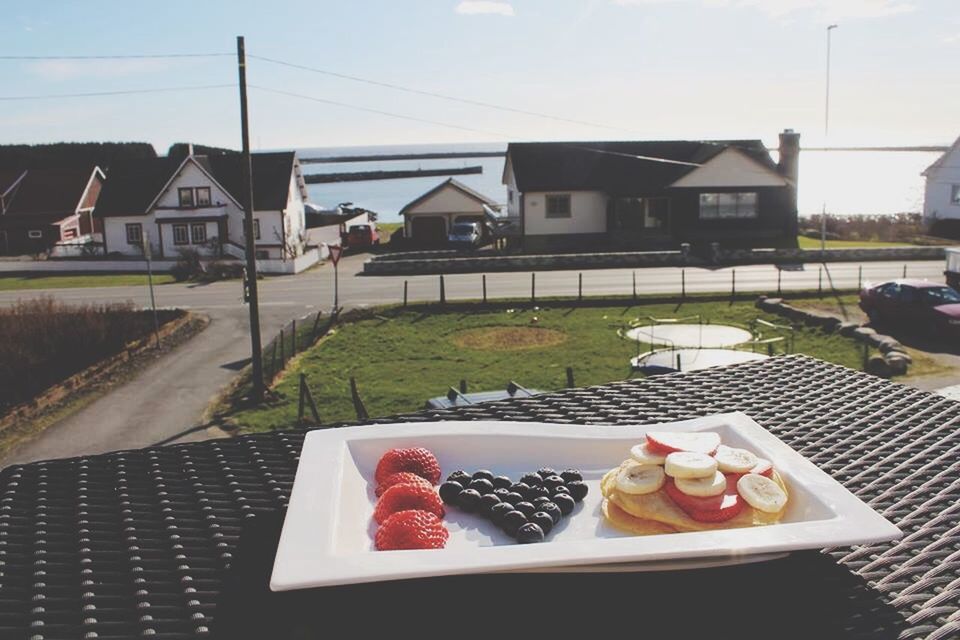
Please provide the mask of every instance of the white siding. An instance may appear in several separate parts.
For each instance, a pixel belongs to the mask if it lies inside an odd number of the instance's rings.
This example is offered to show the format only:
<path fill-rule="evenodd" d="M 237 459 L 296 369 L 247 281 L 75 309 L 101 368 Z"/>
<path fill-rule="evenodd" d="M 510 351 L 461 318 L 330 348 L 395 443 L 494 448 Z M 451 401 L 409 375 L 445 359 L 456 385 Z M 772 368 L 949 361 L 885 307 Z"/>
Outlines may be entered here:
<path fill-rule="evenodd" d="M 515 177 L 510 159 L 508 156 L 504 170 L 504 182 L 507 187 L 507 217 L 520 217 L 520 200 L 521 194 L 518 192 Z"/>
<path fill-rule="evenodd" d="M 296 172 L 292 170 L 290 182 L 288 189 L 288 196 L 287 205 L 285 209 L 285 218 L 284 222 L 285 228 L 287 234 L 288 242 L 298 245 L 298 253 L 302 253 L 305 248 L 299 241 L 300 236 L 305 234 L 305 218 L 304 203 L 297 179 Z"/>
<path fill-rule="evenodd" d="M 787 183 L 783 176 L 762 165 L 737 149 L 728 148 L 672 184 L 676 187 L 708 188 L 713 187 L 744 187 L 783 186 Z"/>
<path fill-rule="evenodd" d="M 149 233 L 150 242 L 153 256 L 160 257 L 160 247 L 157 229 L 152 216 L 117 216 L 104 218 L 104 238 L 108 253 L 117 253 L 130 256 L 142 256 L 141 248 L 127 243 L 126 230 L 126 223 L 141 223 L 144 233 Z"/>
<path fill-rule="evenodd" d="M 929 222 L 938 219 L 960 219 L 960 205 L 952 204 L 951 199 L 953 185 L 960 185 L 960 144 L 957 144 L 947 151 L 940 166 L 930 171 L 926 179 L 924 209 L 924 218 Z"/>
<path fill-rule="evenodd" d="M 406 212 L 410 214 L 434 214 L 438 213 L 445 214 L 449 213 L 483 215 L 482 204 L 453 187 L 448 185 L 443 189 L 434 194 L 424 201 Z"/>
<path fill-rule="evenodd" d="M 187 218 L 191 216 L 204 217 L 227 214 L 227 240 L 243 244 L 243 209 L 235 203 L 232 198 L 192 162 L 187 162 L 158 200 L 153 211 L 161 218 L 168 217 Z M 211 191 L 211 202 L 218 206 L 176 210 L 179 205 L 179 191 L 180 187 L 209 187 Z M 177 253 L 172 242 L 172 231 L 168 230 L 169 225 L 164 223 L 164 251 L 174 257 Z M 208 238 L 218 235 L 215 223 L 212 229 L 208 226 Z"/>
<path fill-rule="evenodd" d="M 607 218 L 606 214 L 607 196 L 600 192 L 548 192 L 554 194 L 568 193 L 571 197 L 571 216 L 562 218 L 547 218 L 545 214 L 545 197 L 548 193 L 534 192 L 523 194 L 524 202 L 524 235 L 574 234 L 603 233 L 607 231 Z"/>
<path fill-rule="evenodd" d="M 206 229 L 206 233 L 207 243 L 195 244 L 192 241 L 192 223 L 165 223 L 161 225 L 163 236 L 164 257 L 177 258 L 181 249 L 193 249 L 198 251 L 201 255 L 214 256 L 218 254 L 217 250 L 209 248 L 209 241 L 218 236 L 217 222 L 203 222 Z M 187 231 L 188 243 L 184 245 L 178 245 L 174 243 L 174 235 L 173 228 L 174 224 L 187 224 Z"/>

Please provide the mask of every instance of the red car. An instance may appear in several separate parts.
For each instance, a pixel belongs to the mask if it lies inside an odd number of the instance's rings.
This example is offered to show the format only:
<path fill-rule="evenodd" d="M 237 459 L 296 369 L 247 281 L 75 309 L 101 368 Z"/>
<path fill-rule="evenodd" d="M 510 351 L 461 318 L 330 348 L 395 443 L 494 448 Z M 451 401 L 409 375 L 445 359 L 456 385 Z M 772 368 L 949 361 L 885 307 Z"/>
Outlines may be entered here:
<path fill-rule="evenodd" d="M 920 331 L 930 331 L 945 337 L 960 337 L 960 293 L 948 286 L 932 282 L 913 280 L 897 280 L 875 285 L 868 284 L 860 293 L 860 307 L 868 315 L 872 324 L 881 323 L 901 324 Z"/>
<path fill-rule="evenodd" d="M 367 224 L 351 225 L 347 232 L 342 235 L 342 245 L 346 248 L 368 247 L 379 244 L 379 237 L 375 226 Z"/>

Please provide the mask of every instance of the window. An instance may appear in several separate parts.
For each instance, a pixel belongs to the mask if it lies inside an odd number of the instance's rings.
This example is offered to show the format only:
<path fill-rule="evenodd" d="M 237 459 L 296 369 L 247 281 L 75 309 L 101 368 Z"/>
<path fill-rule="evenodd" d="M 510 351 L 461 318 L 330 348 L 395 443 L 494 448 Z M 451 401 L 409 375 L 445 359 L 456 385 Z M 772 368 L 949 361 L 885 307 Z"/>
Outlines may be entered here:
<path fill-rule="evenodd" d="M 42 238 L 42 231 L 40 230 L 29 230 L 28 233 L 28 237 L 31 239 L 37 239 Z"/>
<path fill-rule="evenodd" d="M 568 194 L 549 194 L 545 196 L 546 204 L 546 212 L 545 214 L 547 218 L 565 218 L 571 216 L 571 196 Z"/>
<path fill-rule="evenodd" d="M 619 198 L 614 201 L 614 214 L 616 219 L 615 228 L 623 230 L 634 231 L 647 230 L 652 231 L 668 229 L 670 202 L 668 198 L 657 198 Z"/>
<path fill-rule="evenodd" d="M 77 237 L 77 228 L 70 228 L 63 231 L 63 239 L 72 239 Z"/>
<path fill-rule="evenodd" d="M 189 244 L 188 225 L 184 224 L 172 224 L 174 245 L 184 245 Z"/>
<path fill-rule="evenodd" d="M 960 185 L 952 185 L 951 190 L 951 204 L 956 205 L 960 205 Z"/>
<path fill-rule="evenodd" d="M 508 189 L 508 202 L 511 204 L 515 203 L 514 202 L 514 193 L 512 189 Z"/>
<path fill-rule="evenodd" d="M 254 219 L 253 222 L 254 240 L 260 240 L 261 238 L 260 224 L 258 219 Z"/>
<path fill-rule="evenodd" d="M 127 243 L 133 245 L 142 245 L 142 225 L 139 223 L 128 223 L 126 226 L 126 233 Z"/>
<path fill-rule="evenodd" d="M 193 207 L 195 203 L 194 198 L 194 190 L 191 188 L 178 188 L 179 200 L 179 207 Z"/>
<path fill-rule="evenodd" d="M 191 240 L 193 244 L 201 244 L 205 243 L 207 239 L 206 232 L 206 223 L 197 223 L 191 225 Z"/>
<path fill-rule="evenodd" d="M 701 193 L 700 198 L 700 219 L 757 218 L 757 193 Z"/>
<path fill-rule="evenodd" d="M 196 189 L 196 206 L 209 206 L 211 203 L 211 193 L 209 187 L 200 187 Z"/>
<path fill-rule="evenodd" d="M 644 222 L 644 228 L 651 230 L 666 230 L 668 226 L 670 206 L 670 202 L 668 198 L 645 198 L 646 208 Z"/>

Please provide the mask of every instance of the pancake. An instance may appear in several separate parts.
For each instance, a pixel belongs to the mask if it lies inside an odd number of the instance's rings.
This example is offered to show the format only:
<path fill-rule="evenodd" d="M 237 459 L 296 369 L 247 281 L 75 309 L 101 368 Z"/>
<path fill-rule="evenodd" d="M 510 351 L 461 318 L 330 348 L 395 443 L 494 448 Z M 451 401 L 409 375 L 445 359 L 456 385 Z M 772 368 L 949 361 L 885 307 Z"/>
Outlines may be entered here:
<path fill-rule="evenodd" d="M 639 519 L 629 514 L 609 500 L 605 499 L 602 504 L 602 512 L 608 523 L 618 530 L 637 535 L 653 535 L 677 532 L 674 528 L 656 521 Z"/>
<path fill-rule="evenodd" d="M 639 495 L 628 494 L 616 489 L 616 476 L 620 469 L 619 467 L 608 472 L 601 481 L 601 490 L 604 498 L 618 508 L 620 513 L 610 510 L 615 516 L 607 519 L 618 528 L 630 531 L 644 532 L 651 528 L 648 523 L 652 522 L 664 525 L 676 531 L 698 531 L 736 528 L 774 524 L 781 520 L 786 508 L 777 513 L 766 513 L 745 505 L 742 511 L 735 517 L 720 523 L 699 522 L 691 518 L 669 497 L 664 489 L 649 494 Z M 773 479 L 787 492 L 786 487 L 781 477 L 774 470 Z M 624 516 L 633 519 L 627 521 Z"/>

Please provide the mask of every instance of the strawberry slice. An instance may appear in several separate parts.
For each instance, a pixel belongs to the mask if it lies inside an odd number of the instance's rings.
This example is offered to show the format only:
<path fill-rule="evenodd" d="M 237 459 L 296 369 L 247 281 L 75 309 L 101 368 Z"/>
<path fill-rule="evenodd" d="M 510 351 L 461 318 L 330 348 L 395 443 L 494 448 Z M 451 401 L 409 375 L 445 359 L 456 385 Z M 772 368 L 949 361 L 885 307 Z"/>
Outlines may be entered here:
<path fill-rule="evenodd" d="M 772 479 L 773 475 L 773 466 L 770 460 L 760 458 L 756 466 L 752 469 L 750 473 L 758 474 Z"/>
<path fill-rule="evenodd" d="M 693 452 L 711 455 L 716 451 L 720 444 L 720 435 L 714 432 L 648 432 L 646 436 L 649 449 L 658 454 L 665 455 L 675 452 Z"/>
<path fill-rule="evenodd" d="M 688 515 L 693 519 L 700 522 L 723 522 L 731 519 L 740 513 L 744 507 L 745 502 L 738 493 L 737 482 L 740 476 L 735 474 L 726 475 L 726 487 L 723 493 L 716 496 L 706 497 L 700 497 L 690 496 L 680 491 L 672 478 L 667 478 L 664 488 L 671 499 Z"/>

